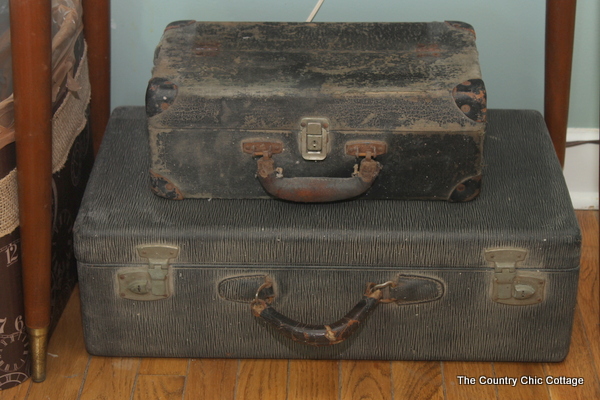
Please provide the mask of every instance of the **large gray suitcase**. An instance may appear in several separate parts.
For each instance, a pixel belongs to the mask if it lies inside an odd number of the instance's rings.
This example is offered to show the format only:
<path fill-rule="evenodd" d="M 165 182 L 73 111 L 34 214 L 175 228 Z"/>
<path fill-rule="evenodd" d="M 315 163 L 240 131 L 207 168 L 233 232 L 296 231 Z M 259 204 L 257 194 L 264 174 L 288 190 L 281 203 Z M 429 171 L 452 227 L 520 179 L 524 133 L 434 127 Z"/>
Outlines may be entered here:
<path fill-rule="evenodd" d="M 147 169 L 149 165 L 144 108 L 117 108 L 112 117 L 76 223 L 75 233 L 85 336 L 88 351 L 94 355 L 193 357 L 538 361 L 560 361 L 568 352 L 577 288 L 580 251 L 580 234 L 568 193 L 541 115 L 532 111 L 491 110 L 486 145 L 485 185 L 479 198 L 469 203 L 382 200 L 320 204 L 298 204 L 268 200 L 225 200 L 209 199 L 174 202 L 153 195 L 148 189 Z"/>

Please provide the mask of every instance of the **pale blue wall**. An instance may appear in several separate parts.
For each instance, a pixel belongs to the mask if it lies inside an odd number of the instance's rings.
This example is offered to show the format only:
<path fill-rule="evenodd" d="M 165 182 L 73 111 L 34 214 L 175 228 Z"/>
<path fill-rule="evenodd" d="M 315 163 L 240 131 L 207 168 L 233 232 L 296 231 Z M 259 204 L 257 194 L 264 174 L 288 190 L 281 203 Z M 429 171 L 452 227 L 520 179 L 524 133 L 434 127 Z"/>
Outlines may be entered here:
<path fill-rule="evenodd" d="M 577 7 L 576 25 L 571 88 L 569 127 L 599 127 L 600 101 L 600 0 L 578 0 Z"/>
<path fill-rule="evenodd" d="M 543 89 L 545 0 L 425 0 L 403 1 L 375 0 L 326 0 L 314 21 L 378 22 L 463 20 L 475 27 L 482 71 L 489 95 L 489 108 L 518 108 L 543 110 Z M 153 53 L 165 26 L 171 21 L 190 19 L 210 21 L 305 21 L 317 0 L 255 0 L 251 1 L 237 0 L 113 0 L 112 5 L 112 106 L 143 104 L 146 85 L 150 75 Z M 598 127 L 600 52 L 599 37 L 600 13 L 598 0 L 579 0 L 574 67 L 573 89 L 569 127 Z"/>

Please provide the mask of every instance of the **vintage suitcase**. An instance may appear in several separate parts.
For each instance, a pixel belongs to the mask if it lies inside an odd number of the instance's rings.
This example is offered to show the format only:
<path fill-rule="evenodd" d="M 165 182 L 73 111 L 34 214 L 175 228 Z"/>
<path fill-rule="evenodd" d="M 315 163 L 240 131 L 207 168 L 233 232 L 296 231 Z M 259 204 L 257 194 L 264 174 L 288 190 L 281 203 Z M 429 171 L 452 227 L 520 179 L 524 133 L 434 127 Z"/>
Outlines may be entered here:
<path fill-rule="evenodd" d="M 324 202 L 356 197 L 374 199 L 431 199 L 461 201 L 473 199 L 479 193 L 482 163 L 482 146 L 486 122 L 486 94 L 480 71 L 473 27 L 459 22 L 405 23 L 211 23 L 179 21 L 168 26 L 156 51 L 153 72 L 146 95 L 146 108 L 152 158 L 151 171 L 154 193 L 167 198 L 276 198 L 305 202 Z"/>
<path fill-rule="evenodd" d="M 313 204 L 301 204 L 259 199 L 201 199 L 194 201 L 171 201 L 155 196 L 148 190 L 145 115 L 141 106 L 115 109 L 94 168 L 75 227 L 75 245 L 78 262 L 85 341 L 91 355 L 126 356 L 446 360 L 559 361 L 567 354 L 577 291 L 581 235 L 560 168 L 541 115 L 534 111 L 491 110 L 486 143 L 485 190 L 473 202 L 453 204 L 445 202 L 382 200 Z"/>

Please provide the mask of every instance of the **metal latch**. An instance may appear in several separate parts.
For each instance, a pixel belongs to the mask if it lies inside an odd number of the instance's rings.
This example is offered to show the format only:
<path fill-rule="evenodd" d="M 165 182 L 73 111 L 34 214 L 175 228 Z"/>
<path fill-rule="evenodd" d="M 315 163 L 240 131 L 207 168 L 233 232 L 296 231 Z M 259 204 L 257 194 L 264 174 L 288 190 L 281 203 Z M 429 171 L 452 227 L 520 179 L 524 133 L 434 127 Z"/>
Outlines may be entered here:
<path fill-rule="evenodd" d="M 492 300 L 502 304 L 515 305 L 527 305 L 536 304 L 542 302 L 544 295 L 544 291 L 545 281 L 539 277 L 540 273 L 519 271 L 517 269 L 520 263 L 525 260 L 528 253 L 527 250 L 511 248 L 485 250 L 485 259 L 489 262 L 493 263 L 495 268 L 492 289 Z"/>
<path fill-rule="evenodd" d="M 299 142 L 302 157 L 306 160 L 322 160 L 326 158 L 330 146 L 329 139 L 329 128 L 330 124 L 328 118 L 303 118 L 300 124 L 301 128 Z"/>
<path fill-rule="evenodd" d="M 120 269 L 117 274 L 119 287 L 119 294 L 122 298 L 147 301 L 164 299 L 170 297 L 172 293 L 171 270 L 169 261 L 178 256 L 179 249 L 175 246 L 163 245 L 144 245 L 136 247 L 139 256 L 148 260 L 148 265 L 144 267 L 133 267 Z"/>

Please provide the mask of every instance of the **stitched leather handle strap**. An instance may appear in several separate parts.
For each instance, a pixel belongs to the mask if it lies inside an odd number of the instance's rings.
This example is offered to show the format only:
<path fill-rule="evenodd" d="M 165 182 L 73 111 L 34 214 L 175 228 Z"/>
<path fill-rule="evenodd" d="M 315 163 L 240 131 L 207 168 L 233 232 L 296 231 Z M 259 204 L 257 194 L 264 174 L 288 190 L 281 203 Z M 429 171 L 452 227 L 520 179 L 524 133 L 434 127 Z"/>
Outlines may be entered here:
<path fill-rule="evenodd" d="M 251 309 L 254 316 L 261 318 L 283 335 L 299 343 L 315 346 L 325 346 L 337 344 L 349 338 L 375 309 L 382 299 L 384 287 L 394 285 L 391 281 L 381 285 L 369 283 L 362 299 L 341 319 L 333 323 L 325 325 L 317 325 L 305 324 L 291 319 L 278 312 L 269 304 L 270 300 L 266 301 L 258 297 L 261 291 L 271 286 L 270 282 L 266 282 L 258 291 L 255 299 L 251 304 Z"/>

